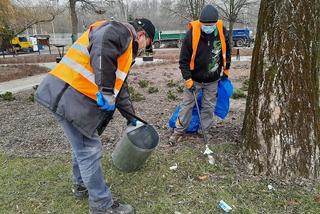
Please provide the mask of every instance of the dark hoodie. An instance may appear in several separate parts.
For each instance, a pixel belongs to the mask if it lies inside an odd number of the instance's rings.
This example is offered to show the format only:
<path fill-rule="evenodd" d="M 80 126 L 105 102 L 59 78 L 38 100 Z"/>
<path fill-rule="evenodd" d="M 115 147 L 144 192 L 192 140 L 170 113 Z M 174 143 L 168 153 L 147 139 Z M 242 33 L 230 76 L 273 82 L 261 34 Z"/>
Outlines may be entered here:
<path fill-rule="evenodd" d="M 216 35 L 213 33 L 208 35 L 201 31 L 200 41 L 199 42 L 195 59 L 195 66 L 193 71 L 190 70 L 190 64 L 192 53 L 192 32 L 190 29 L 186 34 L 186 36 L 182 45 L 179 62 L 181 71 L 184 79 L 186 80 L 191 78 L 197 82 L 204 83 L 213 82 L 219 79 L 221 75 L 223 62 L 220 39 L 218 32 Z M 226 29 L 223 27 L 226 40 L 227 69 L 229 69 L 231 60 L 231 54 L 230 47 L 226 33 Z"/>

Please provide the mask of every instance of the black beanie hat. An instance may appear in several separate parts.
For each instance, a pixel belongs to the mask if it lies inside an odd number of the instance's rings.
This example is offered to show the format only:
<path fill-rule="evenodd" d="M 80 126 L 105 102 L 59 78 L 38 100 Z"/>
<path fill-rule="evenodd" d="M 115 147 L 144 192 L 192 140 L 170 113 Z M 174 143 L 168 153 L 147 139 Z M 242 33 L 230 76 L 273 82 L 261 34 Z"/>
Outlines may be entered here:
<path fill-rule="evenodd" d="M 211 5 L 207 5 L 202 9 L 200 17 L 200 22 L 205 23 L 216 23 L 218 20 L 218 16 L 219 18 L 218 10 L 213 6 Z"/>

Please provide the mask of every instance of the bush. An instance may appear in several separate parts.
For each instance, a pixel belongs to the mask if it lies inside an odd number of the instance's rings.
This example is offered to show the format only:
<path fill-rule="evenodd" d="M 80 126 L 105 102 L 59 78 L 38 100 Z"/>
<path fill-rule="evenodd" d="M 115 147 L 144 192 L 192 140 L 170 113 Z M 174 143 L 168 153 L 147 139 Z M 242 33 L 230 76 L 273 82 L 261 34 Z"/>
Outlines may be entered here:
<path fill-rule="evenodd" d="M 145 88 L 148 87 L 149 83 L 149 81 L 145 80 L 140 80 L 138 83 L 141 88 Z"/>
<path fill-rule="evenodd" d="M 171 79 L 167 82 L 167 86 L 170 88 L 174 87 L 178 84 L 176 83 Z"/>
<path fill-rule="evenodd" d="M 246 96 L 246 95 L 243 90 L 239 89 L 235 89 L 232 96 L 233 99 L 245 98 Z"/>
<path fill-rule="evenodd" d="M 29 101 L 34 102 L 35 100 L 34 98 L 34 94 L 38 87 L 38 85 L 34 85 L 36 86 L 33 86 L 34 92 L 30 94 L 29 99 Z"/>
<path fill-rule="evenodd" d="M 173 91 L 169 90 L 167 93 L 167 98 L 170 100 L 177 100 L 178 98 L 179 97 L 175 94 L 174 93 Z"/>
<path fill-rule="evenodd" d="M 246 79 L 242 84 L 241 90 L 246 91 L 248 91 L 249 85 L 249 79 Z"/>
<path fill-rule="evenodd" d="M 184 87 L 183 85 L 178 85 L 176 88 L 177 92 L 179 93 L 183 93 Z"/>
<path fill-rule="evenodd" d="M 130 99 L 133 101 L 138 102 L 144 100 L 145 100 L 145 98 L 142 94 L 138 92 L 132 87 L 128 87 L 128 91 L 130 95 Z"/>
<path fill-rule="evenodd" d="M 15 98 L 11 92 L 5 92 L 4 94 L 0 94 L 0 98 L 5 101 L 11 101 L 15 100 Z"/>
<path fill-rule="evenodd" d="M 159 91 L 158 88 L 154 87 L 149 87 L 148 92 L 149 94 L 156 93 Z"/>

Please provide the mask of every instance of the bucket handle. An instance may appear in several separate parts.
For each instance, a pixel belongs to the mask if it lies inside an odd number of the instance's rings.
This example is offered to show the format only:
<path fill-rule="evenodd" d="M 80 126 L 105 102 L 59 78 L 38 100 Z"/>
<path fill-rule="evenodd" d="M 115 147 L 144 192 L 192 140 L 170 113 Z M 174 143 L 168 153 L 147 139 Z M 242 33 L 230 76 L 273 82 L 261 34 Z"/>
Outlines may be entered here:
<path fill-rule="evenodd" d="M 132 117 L 133 117 L 138 120 L 147 125 L 148 125 L 148 123 L 142 119 L 135 115 L 130 112 L 129 112 L 118 105 L 116 103 L 116 107 L 119 109 Z"/>

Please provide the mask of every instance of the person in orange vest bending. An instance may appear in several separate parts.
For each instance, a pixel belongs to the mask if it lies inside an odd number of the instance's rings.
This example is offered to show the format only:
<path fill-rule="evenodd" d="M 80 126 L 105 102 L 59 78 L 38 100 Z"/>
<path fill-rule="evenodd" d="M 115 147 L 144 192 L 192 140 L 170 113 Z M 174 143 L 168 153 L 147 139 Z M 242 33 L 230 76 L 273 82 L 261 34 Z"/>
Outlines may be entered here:
<path fill-rule="evenodd" d="M 188 24 L 188 30 L 181 49 L 179 63 L 182 76 L 185 81 L 185 86 L 182 104 L 181 107 L 174 132 L 169 139 L 169 145 L 175 145 L 186 131 L 191 121 L 192 113 L 195 102 L 193 93 L 197 94 L 201 90 L 203 91 L 201 117 L 203 126 L 202 128 L 207 132 L 212 123 L 215 100 L 216 100 L 217 81 L 221 78 L 228 78 L 231 59 L 230 47 L 226 35 L 226 29 L 224 28 L 222 20 L 218 20 L 218 12 L 216 8 L 211 5 L 207 5 L 201 10 L 200 20 L 193 21 Z"/>
<path fill-rule="evenodd" d="M 155 32 L 155 28 L 150 20 L 142 18 L 129 23 L 122 23 L 114 21 L 100 21 L 95 23 L 73 44 L 57 66 L 48 74 L 38 87 L 35 97 L 36 101 L 53 112 L 62 128 L 72 148 L 73 168 L 73 177 L 74 185 L 73 192 L 75 196 L 81 198 L 89 195 L 89 211 L 93 214 L 101 213 L 128 214 L 134 212 L 132 206 L 114 201 L 109 188 L 106 184 L 101 166 L 102 148 L 100 136 L 112 118 L 115 108 L 115 104 L 129 113 L 134 114 L 134 110 L 129 97 L 126 81 L 127 76 L 136 56 L 145 48 L 151 47 Z M 131 125 L 136 125 L 136 120 L 121 110 L 119 110 Z"/>

